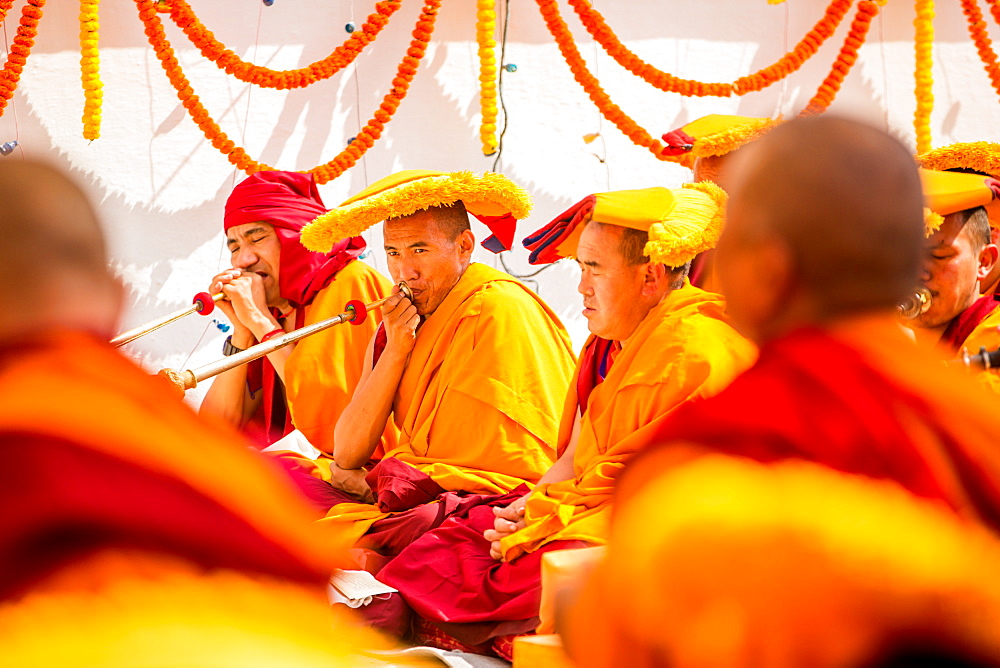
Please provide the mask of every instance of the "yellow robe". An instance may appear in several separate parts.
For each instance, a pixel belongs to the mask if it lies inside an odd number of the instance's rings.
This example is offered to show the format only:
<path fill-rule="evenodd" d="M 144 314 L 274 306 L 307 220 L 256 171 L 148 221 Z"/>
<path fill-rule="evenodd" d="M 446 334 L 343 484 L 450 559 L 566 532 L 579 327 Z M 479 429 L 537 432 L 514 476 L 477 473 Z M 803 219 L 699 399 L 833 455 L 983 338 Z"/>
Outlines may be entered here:
<path fill-rule="evenodd" d="M 312 445 L 331 456 L 334 448 L 334 429 L 337 421 L 350 400 L 362 374 L 366 348 L 381 320 L 379 310 L 373 310 L 361 325 L 342 324 L 298 341 L 285 366 L 285 383 L 286 397 L 294 426 L 303 433 Z M 343 313 L 348 302 L 356 299 L 368 304 L 389 294 L 393 285 L 374 269 L 360 261 L 354 261 L 342 269 L 331 283 L 319 293 L 306 309 L 305 326 Z M 382 441 L 382 450 L 395 446 L 396 432 L 394 425 L 388 425 Z M 319 477 L 329 478 L 329 458 L 320 458 L 313 473 Z"/>
<path fill-rule="evenodd" d="M 533 292 L 511 276 L 482 264 L 473 263 L 435 312 L 422 325 L 394 399 L 392 419 L 400 431 L 398 445 L 385 453 L 424 472 L 445 489 L 489 494 L 507 492 L 524 483 L 535 483 L 552 464 L 561 406 L 572 376 L 574 363 L 569 337 L 555 314 Z M 359 538 L 375 520 L 386 516 L 373 505 L 348 503 L 334 506 L 320 523 L 346 529 Z"/>
<path fill-rule="evenodd" d="M 984 319 L 973 331 L 962 346 L 970 355 L 980 353 L 980 348 L 985 347 L 987 351 L 996 351 L 1000 345 L 1000 308 L 997 308 Z M 1000 393 L 1000 372 L 995 370 L 976 372 L 976 380 L 983 386 L 995 392 Z"/>
<path fill-rule="evenodd" d="M 714 395 L 752 364 L 757 354 L 753 344 L 738 334 L 725 320 L 722 296 L 687 285 L 671 293 L 649 313 L 618 354 L 605 380 L 592 391 L 583 417 L 573 463 L 576 477 L 535 489 L 526 505 L 526 527 L 505 538 L 501 544 L 506 559 L 513 558 L 522 551 L 530 552 L 556 540 L 582 540 L 596 544 L 606 543 L 614 481 L 630 456 L 643 446 L 666 416 L 689 399 Z M 568 442 L 576 414 L 577 397 L 574 383 L 565 407 L 560 437 L 563 448 Z"/>

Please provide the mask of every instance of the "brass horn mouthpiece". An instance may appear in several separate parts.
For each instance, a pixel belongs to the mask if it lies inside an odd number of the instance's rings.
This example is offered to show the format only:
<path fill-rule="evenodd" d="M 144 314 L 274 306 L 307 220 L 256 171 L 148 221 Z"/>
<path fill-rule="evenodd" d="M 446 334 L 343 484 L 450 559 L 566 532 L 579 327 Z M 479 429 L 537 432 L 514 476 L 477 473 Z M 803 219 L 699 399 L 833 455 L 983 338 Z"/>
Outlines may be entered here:
<path fill-rule="evenodd" d="M 897 304 L 900 316 L 905 319 L 911 320 L 919 316 L 928 310 L 931 305 L 931 295 L 927 288 L 920 288 Z"/>

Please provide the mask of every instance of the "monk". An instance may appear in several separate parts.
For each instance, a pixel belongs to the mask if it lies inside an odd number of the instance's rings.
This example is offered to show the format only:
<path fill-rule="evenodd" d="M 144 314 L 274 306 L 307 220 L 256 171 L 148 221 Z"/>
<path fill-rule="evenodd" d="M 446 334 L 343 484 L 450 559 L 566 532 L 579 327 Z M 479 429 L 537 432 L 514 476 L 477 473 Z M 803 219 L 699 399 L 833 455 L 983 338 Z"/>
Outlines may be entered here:
<path fill-rule="evenodd" d="M 311 253 L 298 242 L 302 227 L 326 210 L 311 174 L 262 170 L 238 184 L 226 203 L 224 229 L 233 267 L 214 276 L 208 291 L 227 295 L 218 305 L 234 325 L 233 334 L 226 339 L 222 352 L 229 356 L 265 339 L 341 314 L 350 300 L 374 301 L 389 294 L 390 284 L 381 274 L 357 259 L 367 247 L 360 235 L 339 240 L 325 253 Z M 358 326 L 336 326 L 269 354 L 264 358 L 217 375 L 202 402 L 202 414 L 214 414 L 254 434 L 266 446 L 297 428 L 318 451 L 331 456 L 335 448 L 334 428 L 361 377 L 364 348 L 380 322 L 377 312 Z M 295 466 L 320 477 L 329 477 L 327 465 L 297 457 Z M 383 447 L 394 442 L 394 433 L 387 431 Z"/>
<path fill-rule="evenodd" d="M 503 495 L 520 486 L 536 483 L 553 462 L 560 406 L 569 385 L 574 360 L 568 335 L 556 316 L 541 299 L 513 277 L 470 259 L 475 244 L 467 211 L 489 224 L 496 233 L 483 245 L 508 248 L 516 220 L 526 215 L 531 205 L 527 193 L 500 174 L 446 173 L 410 170 L 387 177 L 311 224 L 303 233 L 303 243 L 315 250 L 325 250 L 330 242 L 384 220 L 383 236 L 389 271 L 396 283 L 405 283 L 413 299 L 398 291 L 382 308 L 385 320 L 369 344 L 360 381 L 336 428 L 330 511 L 320 524 L 356 540 L 368 533 L 361 546 L 390 556 L 431 525 L 440 522 L 450 503 L 429 504 L 445 492 Z M 390 422 L 400 430 L 398 445 L 372 466 L 380 436 Z"/>
<path fill-rule="evenodd" d="M 649 498 L 641 495 L 681 465 L 718 452 L 768 463 L 803 459 L 843 473 L 891 482 L 916 497 L 929 500 L 966 521 L 1000 531 L 1000 433 L 989 401 L 962 371 L 950 369 L 911 342 L 896 324 L 895 306 L 917 285 L 924 252 L 923 205 L 920 179 L 910 154 L 897 140 L 864 124 L 829 116 L 793 120 L 749 147 L 734 167 L 728 224 L 718 246 L 720 276 L 734 325 L 760 345 L 759 361 L 717 396 L 681 407 L 657 431 L 655 444 L 633 459 L 620 479 L 616 497 L 619 513 L 648 509 Z M 615 630 L 592 648 L 583 641 L 573 650 L 580 656 L 629 643 L 624 630 L 655 613 L 621 590 L 628 615 L 612 620 L 613 610 L 590 607 L 573 637 L 584 638 L 604 625 Z M 663 563 L 636 562 L 633 574 L 641 587 Z M 720 631 L 732 617 L 722 615 L 703 632 Z M 649 540 L 656 541 L 656 523 L 649 523 Z"/>
<path fill-rule="evenodd" d="M 651 431 L 680 405 L 715 394 L 753 362 L 755 348 L 726 323 L 721 297 L 691 286 L 685 277 L 693 256 L 713 246 L 721 228 L 725 194 L 715 186 L 701 184 L 674 190 L 657 188 L 590 195 L 536 235 L 560 257 L 575 257 L 582 273 L 579 286 L 590 331 L 563 412 L 559 444 L 560 457 L 530 493 L 516 493 L 456 514 L 409 546 L 378 574 L 380 580 L 398 589 L 406 604 L 423 619 L 465 644 L 493 650 L 509 659 L 509 635 L 531 631 L 538 623 L 540 592 L 540 560 L 545 552 L 605 543 L 615 477 Z"/>
<path fill-rule="evenodd" d="M 310 531 L 310 510 L 276 465 L 254 454 L 234 429 L 213 417 L 196 415 L 163 381 L 147 374 L 109 344 L 123 309 L 124 288 L 110 270 L 106 246 L 95 212 L 81 190 L 59 171 L 41 163 L 8 161 L 0 164 L 0 194 L 7 203 L 0 215 L 0 309 L 12 316 L 0 319 L 0 497 L 5 509 L 0 528 L 0 665 L 133 665 L 150 662 L 172 665 L 240 665 L 248 655 L 268 665 L 313 665 L 322 656 L 329 666 L 342 659 L 344 645 L 332 635 L 324 592 L 335 547 L 321 545 Z"/>
<path fill-rule="evenodd" d="M 664 159 L 690 168 L 695 182 L 712 182 L 728 192 L 730 167 L 741 148 L 753 142 L 781 123 L 780 119 L 748 117 L 736 115 L 709 114 L 661 136 L 665 145 L 663 152 Z M 692 263 L 690 279 L 693 284 L 704 289 L 717 292 L 719 288 L 718 279 L 714 269 L 714 251 L 710 250 L 697 256 Z"/>
<path fill-rule="evenodd" d="M 931 150 L 918 156 L 917 161 L 924 169 L 939 171 L 949 171 L 973 174 L 1000 180 L 1000 144 L 985 142 L 961 142 Z M 991 203 L 987 210 L 990 224 L 991 241 L 994 245 L 1000 243 L 1000 203 Z M 983 294 L 995 294 L 1000 288 L 1000 263 L 997 263 L 987 277 L 980 282 Z"/>
<path fill-rule="evenodd" d="M 921 170 L 927 203 L 937 229 L 927 227 L 928 243 L 921 282 L 930 295 L 930 303 L 926 310 L 909 322 L 918 341 L 926 345 L 935 347 L 943 359 L 954 359 L 964 351 L 977 353 L 981 347 L 995 351 L 1000 344 L 1000 305 L 994 292 L 988 291 L 985 295 L 982 287 L 999 264 L 1000 251 L 992 238 L 988 206 L 991 210 L 997 207 L 994 200 L 1000 191 L 1000 182 L 980 175 Z M 982 372 L 978 377 L 983 385 L 1000 391 L 1000 381 L 995 372 Z"/>

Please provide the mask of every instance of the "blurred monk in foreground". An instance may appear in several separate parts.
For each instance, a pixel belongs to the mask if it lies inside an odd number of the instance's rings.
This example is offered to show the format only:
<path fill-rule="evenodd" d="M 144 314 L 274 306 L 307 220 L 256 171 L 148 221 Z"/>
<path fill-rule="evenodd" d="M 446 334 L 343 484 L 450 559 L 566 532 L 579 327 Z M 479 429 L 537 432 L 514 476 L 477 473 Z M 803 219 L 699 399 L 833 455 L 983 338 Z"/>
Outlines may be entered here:
<path fill-rule="evenodd" d="M 162 380 L 150 376 L 108 344 L 121 316 L 124 290 L 109 268 L 106 246 L 95 212 L 81 190 L 56 169 L 34 162 L 0 162 L 0 237 L 0 400 L 0 502 L 6 510 L 0 520 L 0 651 L 1 665 L 234 665 L 350 665 L 351 650 L 331 634 L 329 611 L 324 595 L 331 549 L 317 545 L 309 530 L 310 512 L 282 472 L 249 451 L 237 433 L 221 422 L 196 416 Z M 350 636 L 360 644 L 379 645 L 378 639 L 358 630 Z"/>
<path fill-rule="evenodd" d="M 728 223 L 718 246 L 718 267 L 733 324 L 761 346 L 758 363 L 715 397 L 680 408 L 659 430 L 656 445 L 634 458 L 620 479 L 617 508 L 628 513 L 635 503 L 648 510 L 649 497 L 643 493 L 678 466 L 712 453 L 724 453 L 770 463 L 799 458 L 845 473 L 893 482 L 914 496 L 932 501 L 968 522 L 996 531 L 1000 526 L 1000 432 L 992 405 L 961 370 L 950 370 L 909 341 L 896 322 L 896 305 L 917 287 L 925 244 L 921 186 L 914 160 L 898 141 L 868 126 L 832 116 L 791 121 L 745 149 L 734 169 Z M 573 636 L 580 642 L 572 647 L 582 665 L 612 665 L 585 657 L 607 656 L 608 643 L 589 644 L 587 638 L 604 624 L 626 630 L 634 620 L 656 616 L 627 592 L 618 592 L 627 602 L 620 608 L 591 607 Z M 661 665 L 672 651 L 632 642 L 613 632 L 616 665 Z M 653 561 L 635 563 L 636 588 L 666 564 Z M 728 665 L 804 665 L 778 656 L 769 661 L 734 663 Z M 792 641 L 798 630 L 791 626 L 768 631 Z M 648 522 L 649 540 L 656 540 L 657 520 Z M 656 592 L 661 599 L 675 594 L 670 586 Z M 733 620 L 742 617 L 739 601 L 733 603 Z M 730 617 L 717 617 L 714 622 L 727 629 Z"/>

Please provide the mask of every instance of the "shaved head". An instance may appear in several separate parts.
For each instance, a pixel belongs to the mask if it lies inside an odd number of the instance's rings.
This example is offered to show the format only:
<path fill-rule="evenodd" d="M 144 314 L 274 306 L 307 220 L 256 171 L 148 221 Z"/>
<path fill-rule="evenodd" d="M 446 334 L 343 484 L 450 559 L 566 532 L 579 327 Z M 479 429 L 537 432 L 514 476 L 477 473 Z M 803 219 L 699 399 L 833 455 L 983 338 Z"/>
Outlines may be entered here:
<path fill-rule="evenodd" d="M 734 156 L 729 206 L 729 224 L 720 244 L 720 269 L 727 256 L 763 243 L 781 264 L 785 275 L 768 277 L 774 283 L 762 287 L 773 292 L 785 291 L 771 307 L 779 312 L 768 314 L 761 310 L 746 314 L 753 320 L 781 316 L 780 302 L 791 308 L 804 307 L 799 316 L 820 320 L 892 307 L 917 287 L 924 248 L 922 191 L 914 159 L 900 142 L 881 131 L 864 124 L 842 118 L 825 116 L 795 120 L 779 127 Z M 745 270 L 753 263 L 745 262 L 742 277 L 729 272 L 727 289 L 731 301 L 762 299 L 744 291 L 761 288 Z M 748 281 L 750 289 L 737 284 Z M 757 329 L 765 323 L 752 323 Z"/>
<path fill-rule="evenodd" d="M 0 336 L 15 336 L 22 330 L 31 332 L 54 327 L 91 330 L 102 335 L 114 332 L 121 304 L 121 289 L 108 267 L 108 257 L 104 237 L 92 206 L 80 188 L 59 170 L 38 162 L 5 160 L 0 165 L 0 233 L 4 241 L 0 245 L 0 306 L 6 314 L 17 314 L 16 318 L 5 319 L 0 331 Z"/>

